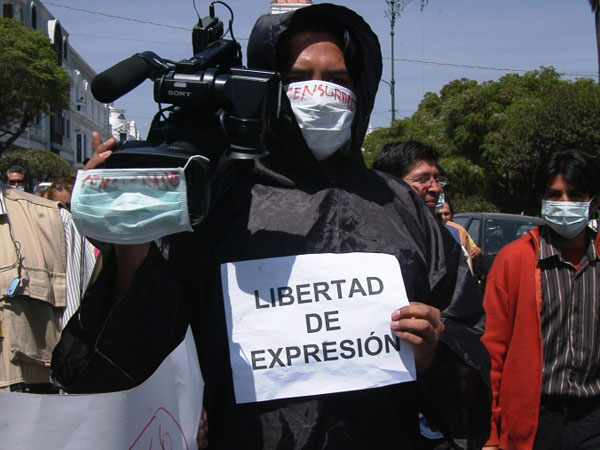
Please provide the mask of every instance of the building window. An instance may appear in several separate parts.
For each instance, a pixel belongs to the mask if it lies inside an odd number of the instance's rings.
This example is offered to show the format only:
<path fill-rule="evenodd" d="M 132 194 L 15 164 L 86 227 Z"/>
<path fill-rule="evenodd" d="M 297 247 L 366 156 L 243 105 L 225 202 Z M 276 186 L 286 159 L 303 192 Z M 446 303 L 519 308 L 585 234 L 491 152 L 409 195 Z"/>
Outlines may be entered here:
<path fill-rule="evenodd" d="M 63 114 L 60 112 L 55 112 L 51 117 L 51 143 L 63 144 L 63 138 L 65 131 L 65 120 Z"/>
<path fill-rule="evenodd" d="M 38 27 L 37 9 L 35 5 L 32 4 L 31 7 L 31 25 L 33 29 L 37 29 Z"/>
<path fill-rule="evenodd" d="M 83 158 L 82 160 L 86 158 L 87 156 L 87 135 L 83 135 Z"/>
<path fill-rule="evenodd" d="M 8 3 L 3 5 L 3 17 L 6 18 L 14 18 L 14 13 L 13 4 Z"/>
<path fill-rule="evenodd" d="M 122 142 L 123 141 L 127 140 L 127 133 L 125 133 L 121 132 L 120 134 L 119 132 L 119 138 Z"/>
<path fill-rule="evenodd" d="M 66 123 L 65 125 L 66 131 L 65 129 L 66 137 L 69 138 L 70 138 L 70 119 L 66 119 Z"/>
<path fill-rule="evenodd" d="M 76 161 L 77 163 L 81 163 L 83 159 L 82 156 L 83 139 L 81 138 L 84 137 L 80 134 L 76 134 Z"/>
<path fill-rule="evenodd" d="M 65 35 L 65 37 L 63 37 L 63 57 L 65 60 L 68 59 L 68 39 Z"/>

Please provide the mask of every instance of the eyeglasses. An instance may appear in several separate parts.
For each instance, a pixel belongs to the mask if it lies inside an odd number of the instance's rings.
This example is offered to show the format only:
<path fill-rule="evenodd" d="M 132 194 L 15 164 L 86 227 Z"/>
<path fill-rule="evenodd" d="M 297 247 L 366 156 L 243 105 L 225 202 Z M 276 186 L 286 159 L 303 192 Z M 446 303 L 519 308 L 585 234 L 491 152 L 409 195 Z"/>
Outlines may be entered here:
<path fill-rule="evenodd" d="M 6 182 L 10 185 L 24 185 L 24 183 L 25 183 L 23 179 L 19 179 L 15 180 L 9 180 Z"/>
<path fill-rule="evenodd" d="M 427 176 L 417 177 L 419 178 L 409 179 L 405 179 L 411 183 L 415 182 L 424 185 L 431 186 L 435 181 L 441 188 L 445 187 L 449 183 L 447 178 L 442 176 L 435 177 Z"/>

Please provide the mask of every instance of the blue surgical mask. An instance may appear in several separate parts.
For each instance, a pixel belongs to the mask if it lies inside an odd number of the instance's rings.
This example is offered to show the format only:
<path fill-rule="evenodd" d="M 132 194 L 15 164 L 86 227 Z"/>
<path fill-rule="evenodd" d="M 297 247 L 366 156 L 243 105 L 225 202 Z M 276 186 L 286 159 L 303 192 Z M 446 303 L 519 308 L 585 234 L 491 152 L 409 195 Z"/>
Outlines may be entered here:
<path fill-rule="evenodd" d="M 542 200 L 542 216 L 546 223 L 557 233 L 566 239 L 570 239 L 578 235 L 585 227 L 588 223 L 589 217 L 589 209 L 592 200 L 585 202 L 576 202 L 556 201 Z"/>
<path fill-rule="evenodd" d="M 78 172 L 72 196 L 71 207 L 74 220 L 80 232 L 84 235 L 102 242 L 118 244 L 137 244 L 151 241 L 172 234 L 184 231 L 192 231 L 188 211 L 184 168 L 158 168 L 156 169 L 97 169 Z"/>

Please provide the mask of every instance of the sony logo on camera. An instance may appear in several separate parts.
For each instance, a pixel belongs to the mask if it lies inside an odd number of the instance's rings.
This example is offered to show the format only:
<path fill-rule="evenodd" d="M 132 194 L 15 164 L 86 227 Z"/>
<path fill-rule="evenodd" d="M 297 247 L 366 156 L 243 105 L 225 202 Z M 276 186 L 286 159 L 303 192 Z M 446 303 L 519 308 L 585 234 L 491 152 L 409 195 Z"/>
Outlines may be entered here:
<path fill-rule="evenodd" d="M 191 96 L 192 92 L 173 90 L 168 90 L 167 94 L 170 96 L 178 96 L 187 97 Z"/>

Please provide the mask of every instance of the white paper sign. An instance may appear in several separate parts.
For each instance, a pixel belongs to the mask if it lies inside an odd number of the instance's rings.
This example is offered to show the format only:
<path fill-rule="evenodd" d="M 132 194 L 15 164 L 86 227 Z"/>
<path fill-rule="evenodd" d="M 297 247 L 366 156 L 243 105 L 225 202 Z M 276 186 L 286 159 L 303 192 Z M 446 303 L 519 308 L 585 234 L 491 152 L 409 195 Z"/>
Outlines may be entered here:
<path fill-rule="evenodd" d="M 0 449 L 21 450 L 41 449 L 50 450 L 74 450 L 91 449 L 98 450 L 197 449 L 196 437 L 202 408 L 203 383 L 191 330 L 189 328 L 185 340 L 169 355 L 157 370 L 145 383 L 131 390 L 112 393 L 83 395 L 44 395 L 4 392 L 0 393 Z"/>
<path fill-rule="evenodd" d="M 411 346 L 393 335 L 390 327 L 391 313 L 408 302 L 399 264 L 393 255 L 369 253 L 348 253 L 344 254 L 316 254 L 264 259 L 222 264 L 221 269 L 231 362 L 236 401 L 242 403 L 364 389 L 415 380 L 414 358 Z"/>

